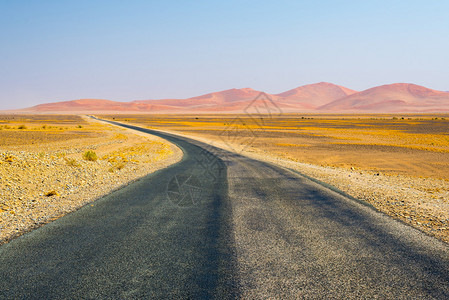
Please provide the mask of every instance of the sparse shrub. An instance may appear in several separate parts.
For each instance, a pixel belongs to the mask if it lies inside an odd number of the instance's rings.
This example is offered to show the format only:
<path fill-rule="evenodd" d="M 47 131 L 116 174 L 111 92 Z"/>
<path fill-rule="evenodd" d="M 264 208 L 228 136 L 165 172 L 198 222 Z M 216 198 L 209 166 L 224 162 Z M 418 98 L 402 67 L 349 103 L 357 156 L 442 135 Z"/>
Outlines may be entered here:
<path fill-rule="evenodd" d="M 112 138 L 122 140 L 127 140 L 128 138 L 126 135 L 119 133 L 118 134 L 114 134 L 116 135 Z"/>
<path fill-rule="evenodd" d="M 67 165 L 75 167 L 81 166 L 80 165 L 76 160 L 72 158 L 68 158 L 64 157 L 65 162 L 66 160 Z"/>
<path fill-rule="evenodd" d="M 121 170 L 127 165 L 123 162 L 119 162 L 121 163 L 118 163 L 109 168 L 108 171 L 112 173 L 116 170 Z"/>
<path fill-rule="evenodd" d="M 126 165 L 125 162 L 121 162 L 117 163 L 115 167 L 119 170 L 123 169 L 125 166 Z"/>
<path fill-rule="evenodd" d="M 110 157 L 108 160 L 108 162 L 112 164 L 112 167 L 107 171 L 112 172 L 113 172 L 116 170 L 120 170 L 124 168 L 125 167 L 128 160 L 126 158 L 120 157 L 120 158 L 115 156 L 114 157 Z"/>
<path fill-rule="evenodd" d="M 47 125 L 43 125 L 42 128 L 42 129 L 46 129 L 47 127 Z"/>
<path fill-rule="evenodd" d="M 22 130 L 23 129 L 27 129 L 27 126 L 25 125 L 21 125 L 17 128 Z"/>
<path fill-rule="evenodd" d="M 47 197 L 55 196 L 59 196 L 59 193 L 57 191 L 53 190 L 48 192 L 44 195 Z"/>
<path fill-rule="evenodd" d="M 90 150 L 88 151 L 87 151 L 83 154 L 83 158 L 88 161 L 97 161 L 98 158 L 96 153 L 94 151 Z"/>
<path fill-rule="evenodd" d="M 82 125 L 78 125 L 77 128 L 83 128 L 83 126 Z"/>
<path fill-rule="evenodd" d="M 11 163 L 16 159 L 15 157 L 11 155 L 6 155 L 4 159 L 6 163 L 7 162 Z"/>

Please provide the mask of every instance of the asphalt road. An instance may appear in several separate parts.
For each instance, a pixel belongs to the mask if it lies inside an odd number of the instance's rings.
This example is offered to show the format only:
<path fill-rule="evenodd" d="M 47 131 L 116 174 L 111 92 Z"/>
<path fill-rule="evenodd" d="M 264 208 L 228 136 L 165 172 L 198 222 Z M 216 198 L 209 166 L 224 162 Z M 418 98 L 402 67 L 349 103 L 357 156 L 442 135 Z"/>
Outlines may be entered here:
<path fill-rule="evenodd" d="M 184 150 L 184 158 L 180 163 L 150 175 L 79 210 L 16 239 L 0 247 L 0 299 L 94 299 L 109 298 L 181 299 L 238 298 L 255 299 L 340 298 L 449 299 L 449 246 L 383 214 L 366 205 L 293 171 L 215 148 L 199 142 L 146 129 L 138 129 L 162 137 L 179 145 Z"/>

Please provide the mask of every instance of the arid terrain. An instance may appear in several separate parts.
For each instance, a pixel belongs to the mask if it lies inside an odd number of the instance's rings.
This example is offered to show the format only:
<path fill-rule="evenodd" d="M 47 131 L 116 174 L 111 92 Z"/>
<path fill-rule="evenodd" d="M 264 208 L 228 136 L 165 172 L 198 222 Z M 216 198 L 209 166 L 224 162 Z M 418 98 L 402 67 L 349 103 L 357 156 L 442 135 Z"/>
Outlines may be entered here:
<path fill-rule="evenodd" d="M 445 241 L 449 240 L 449 115 L 303 115 L 285 114 L 277 117 L 265 115 L 261 116 L 230 115 L 216 116 L 180 116 L 110 115 L 101 117 L 123 122 L 133 123 L 150 128 L 181 133 L 224 148 L 230 149 L 248 156 L 276 163 L 293 169 L 334 186 L 354 197 L 365 201 L 382 211 Z"/>
<path fill-rule="evenodd" d="M 105 115 L 99 117 L 155 129 L 176 132 L 253 157 L 285 166 L 332 185 L 354 197 L 369 202 L 378 209 L 444 240 L 449 242 L 449 115 L 305 115 L 285 114 L 280 116 L 216 115 L 184 116 L 162 115 Z M 180 150 L 158 138 L 152 138 L 75 115 L 2 115 L 0 119 L 0 212 L 1 242 L 61 216 L 135 179 L 179 160 L 182 154 Z M 94 151 L 98 159 L 92 161 L 85 157 L 86 151 Z"/>
<path fill-rule="evenodd" d="M 14 237 L 66 214 L 122 186 L 147 174 L 179 161 L 182 156 L 180 149 L 159 138 L 141 134 L 91 120 L 85 117 L 70 115 L 0 115 L 0 244 Z"/>
<path fill-rule="evenodd" d="M 244 114 L 255 108 L 255 103 L 265 98 L 273 105 L 272 109 L 286 113 L 373 113 L 426 113 L 449 112 L 449 93 L 435 90 L 409 83 L 398 83 L 379 86 L 362 91 L 357 91 L 338 85 L 326 82 L 300 86 L 277 94 L 272 94 L 248 88 L 232 89 L 214 92 L 190 98 L 182 99 L 139 100 L 124 102 L 114 101 L 103 99 L 82 99 L 42 104 L 19 110 L 15 112 L 40 113 L 57 112 L 61 113 L 84 114 L 92 113 L 101 114 L 125 114 L 130 112 L 135 113 L 158 114 L 200 114 L 235 113 Z"/>

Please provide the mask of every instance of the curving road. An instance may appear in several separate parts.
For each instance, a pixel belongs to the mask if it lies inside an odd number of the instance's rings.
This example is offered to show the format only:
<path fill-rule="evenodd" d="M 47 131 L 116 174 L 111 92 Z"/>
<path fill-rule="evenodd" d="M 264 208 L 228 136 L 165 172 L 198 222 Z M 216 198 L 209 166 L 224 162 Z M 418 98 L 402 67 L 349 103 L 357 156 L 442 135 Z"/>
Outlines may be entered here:
<path fill-rule="evenodd" d="M 183 149 L 184 157 L 180 163 L 150 175 L 79 210 L 14 240 L 0 247 L 0 299 L 116 298 L 177 299 L 241 298 L 252 299 L 273 298 L 286 299 L 309 298 L 393 298 L 397 299 L 424 298 L 449 299 L 449 246 L 383 214 L 360 202 L 293 171 L 222 150 L 182 137 L 126 125 L 121 125 L 166 138 Z"/>

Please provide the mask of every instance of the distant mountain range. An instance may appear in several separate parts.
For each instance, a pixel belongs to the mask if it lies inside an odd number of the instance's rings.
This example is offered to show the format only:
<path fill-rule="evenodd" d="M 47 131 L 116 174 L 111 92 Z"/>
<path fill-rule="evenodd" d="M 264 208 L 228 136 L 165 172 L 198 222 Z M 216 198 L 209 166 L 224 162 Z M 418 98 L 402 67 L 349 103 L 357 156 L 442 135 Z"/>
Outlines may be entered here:
<path fill-rule="evenodd" d="M 269 94 L 249 88 L 231 89 L 185 99 L 140 100 L 128 102 L 122 102 L 100 99 L 85 99 L 43 104 L 16 111 L 40 113 L 50 112 L 73 113 L 116 113 L 120 112 L 139 113 L 238 113 L 247 112 L 258 100 L 257 105 L 265 105 L 267 109 L 275 109 L 280 112 L 291 113 L 295 112 L 314 113 L 389 113 L 412 112 L 449 112 L 449 92 L 432 90 L 415 84 L 399 83 L 379 86 L 362 91 L 357 91 L 330 83 L 323 82 L 314 84 L 306 85 L 277 94 Z M 257 110 L 262 113 L 266 112 L 262 108 Z"/>

